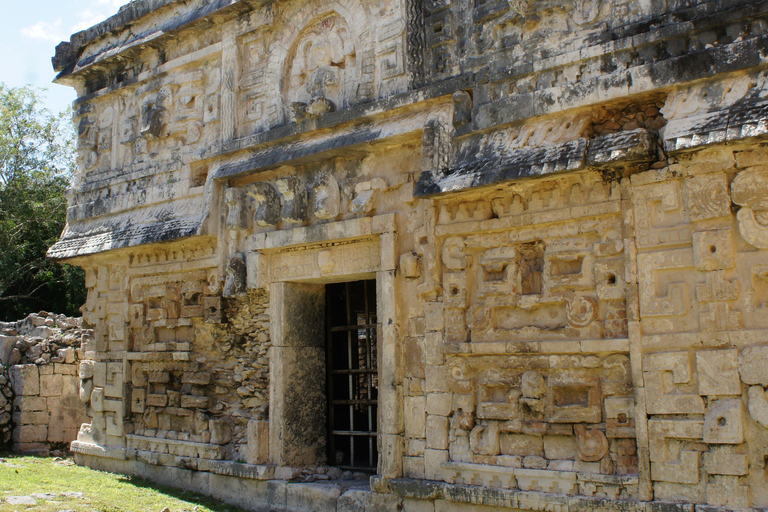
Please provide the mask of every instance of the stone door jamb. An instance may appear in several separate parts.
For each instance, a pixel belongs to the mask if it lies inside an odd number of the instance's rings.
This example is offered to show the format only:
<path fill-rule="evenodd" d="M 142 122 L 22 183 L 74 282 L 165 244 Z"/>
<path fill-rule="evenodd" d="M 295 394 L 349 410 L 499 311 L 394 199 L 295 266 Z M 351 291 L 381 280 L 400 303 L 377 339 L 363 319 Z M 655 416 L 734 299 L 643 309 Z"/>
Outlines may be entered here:
<path fill-rule="evenodd" d="M 379 324 L 379 417 L 378 421 L 379 475 L 388 478 L 402 478 L 403 437 L 402 383 L 398 377 L 397 310 L 395 273 L 397 257 L 395 213 L 252 235 L 247 242 L 248 288 L 264 288 L 272 290 L 274 285 L 285 283 L 320 283 L 357 280 L 375 274 L 377 287 L 377 316 Z M 281 450 L 281 432 L 275 430 L 282 428 L 280 419 L 272 416 L 281 412 L 271 409 L 285 382 L 276 382 L 270 378 L 270 462 L 281 464 L 280 455 L 272 452 Z M 270 293 L 271 330 L 273 343 L 284 336 L 283 327 L 277 319 L 283 314 L 284 304 L 275 304 L 286 297 L 283 286 L 274 298 Z M 275 362 L 270 357 L 270 375 L 276 375 Z M 345 259 L 344 254 L 350 254 L 351 258 Z"/>

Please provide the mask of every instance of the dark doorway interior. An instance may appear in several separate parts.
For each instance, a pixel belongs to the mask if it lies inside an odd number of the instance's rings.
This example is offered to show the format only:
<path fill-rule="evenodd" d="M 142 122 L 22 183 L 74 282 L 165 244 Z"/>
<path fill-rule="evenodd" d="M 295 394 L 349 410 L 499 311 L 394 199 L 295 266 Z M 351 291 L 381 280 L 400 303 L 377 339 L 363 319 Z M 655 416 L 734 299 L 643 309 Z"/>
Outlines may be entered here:
<path fill-rule="evenodd" d="M 327 333 L 328 418 L 329 423 L 328 456 L 329 464 L 345 469 L 376 471 L 378 458 L 377 441 L 378 395 L 378 363 L 376 309 L 376 280 L 351 282 L 326 285 Z"/>

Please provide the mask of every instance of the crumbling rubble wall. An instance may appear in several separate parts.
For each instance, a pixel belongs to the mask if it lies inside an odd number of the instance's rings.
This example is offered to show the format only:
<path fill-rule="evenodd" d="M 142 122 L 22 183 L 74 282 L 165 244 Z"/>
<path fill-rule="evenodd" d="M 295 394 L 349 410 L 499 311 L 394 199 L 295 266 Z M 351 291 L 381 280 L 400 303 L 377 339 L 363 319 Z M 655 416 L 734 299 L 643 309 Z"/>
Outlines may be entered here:
<path fill-rule="evenodd" d="M 4 369 L 0 375 L 0 442 L 9 443 L 12 450 L 27 453 L 46 454 L 57 451 L 68 452 L 70 443 L 76 438 L 80 425 L 87 416 L 85 406 L 80 398 L 78 370 L 81 344 L 93 335 L 91 330 L 82 328 L 82 319 L 40 312 L 17 322 L 0 322 L 0 368 Z"/>
<path fill-rule="evenodd" d="M 10 444 L 12 433 L 13 392 L 9 383 L 10 379 L 8 368 L 4 365 L 0 365 L 0 446 L 6 447 Z"/>

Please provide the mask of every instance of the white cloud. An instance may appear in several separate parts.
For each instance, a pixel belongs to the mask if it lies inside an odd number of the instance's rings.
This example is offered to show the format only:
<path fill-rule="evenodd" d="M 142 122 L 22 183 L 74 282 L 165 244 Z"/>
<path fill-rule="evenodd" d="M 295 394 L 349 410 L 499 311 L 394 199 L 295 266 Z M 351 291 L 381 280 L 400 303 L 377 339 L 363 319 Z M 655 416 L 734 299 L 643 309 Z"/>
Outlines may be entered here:
<path fill-rule="evenodd" d="M 21 34 L 29 38 L 57 43 L 67 37 L 66 32 L 63 28 L 63 20 L 59 18 L 53 22 L 41 21 L 29 26 L 20 28 Z"/>
<path fill-rule="evenodd" d="M 90 9 L 87 9 L 78 13 L 79 20 L 75 24 L 71 26 L 71 31 L 74 33 L 88 28 L 102 21 L 109 16 L 104 13 L 97 12 Z"/>
<path fill-rule="evenodd" d="M 119 7 L 129 2 L 126 0 L 92 0 L 90 6 L 77 14 L 79 21 L 70 28 L 73 33 L 90 27 L 100 22 L 117 13 Z"/>
<path fill-rule="evenodd" d="M 73 24 L 69 19 L 66 29 L 63 18 L 59 18 L 52 22 L 41 20 L 34 24 L 21 28 L 21 33 L 28 38 L 57 43 L 63 40 L 68 40 L 71 34 L 88 28 L 100 22 L 117 13 L 118 9 L 127 3 L 127 0 L 91 0 L 89 7 L 72 16 L 76 20 Z"/>

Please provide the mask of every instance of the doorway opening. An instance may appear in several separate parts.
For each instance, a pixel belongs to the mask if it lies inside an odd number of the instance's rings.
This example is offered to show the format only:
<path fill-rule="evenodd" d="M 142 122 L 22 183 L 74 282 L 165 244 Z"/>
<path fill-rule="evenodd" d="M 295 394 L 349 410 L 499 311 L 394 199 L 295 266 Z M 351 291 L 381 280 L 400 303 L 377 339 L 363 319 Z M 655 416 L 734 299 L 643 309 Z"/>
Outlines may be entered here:
<path fill-rule="evenodd" d="M 376 471 L 378 460 L 377 438 L 378 428 L 378 363 L 376 301 L 376 280 L 361 281 L 330 284 L 326 285 L 326 339 L 328 422 L 328 463 L 343 469 Z"/>

